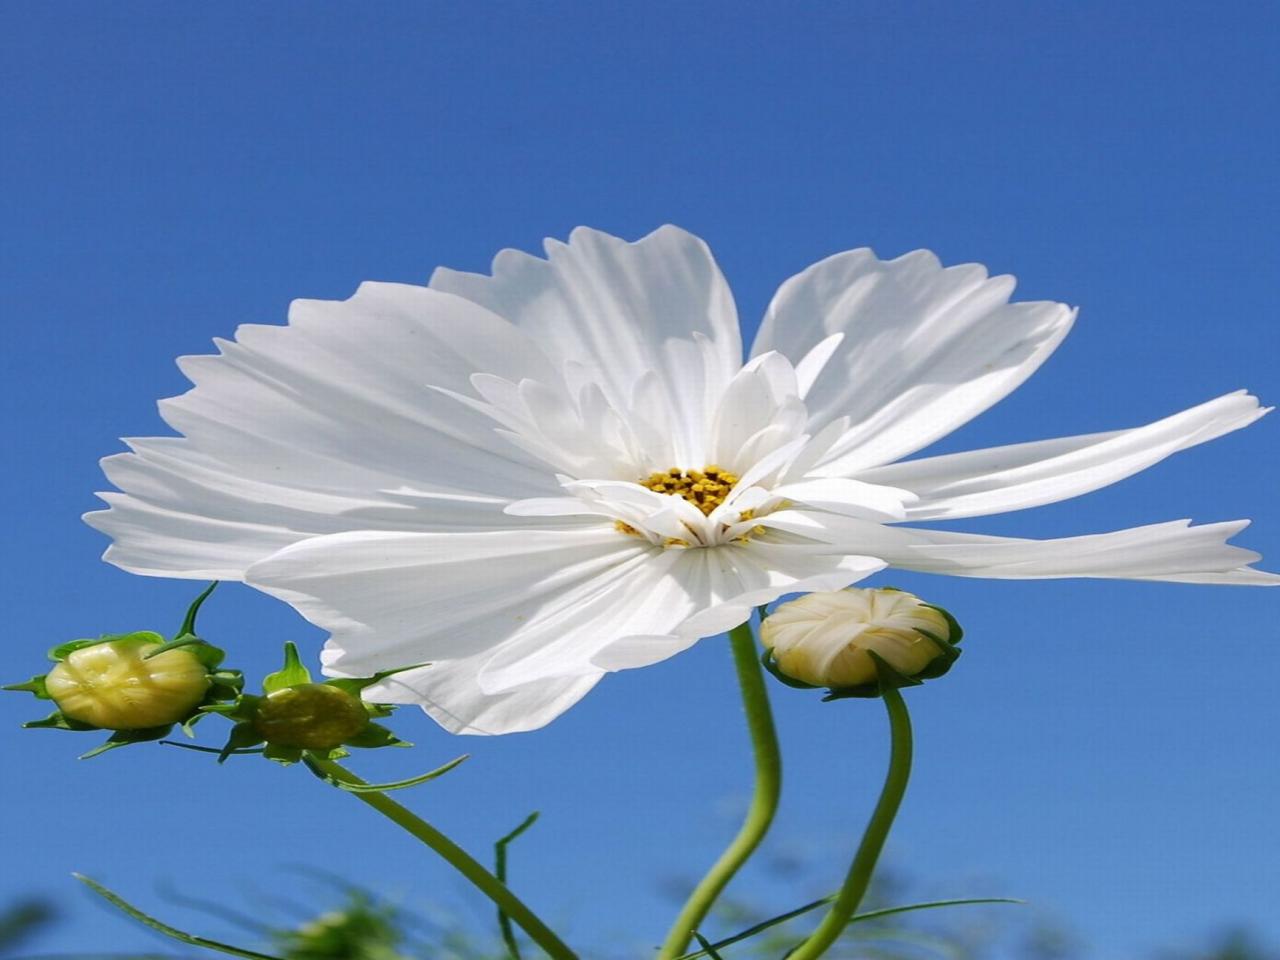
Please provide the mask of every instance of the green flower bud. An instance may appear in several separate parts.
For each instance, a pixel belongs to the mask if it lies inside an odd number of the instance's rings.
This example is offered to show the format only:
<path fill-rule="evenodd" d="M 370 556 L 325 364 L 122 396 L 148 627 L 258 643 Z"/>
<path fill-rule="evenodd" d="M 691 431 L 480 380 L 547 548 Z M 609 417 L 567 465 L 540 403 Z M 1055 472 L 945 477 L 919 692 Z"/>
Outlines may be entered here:
<path fill-rule="evenodd" d="M 161 647 L 162 638 L 152 634 L 137 634 L 74 649 L 44 677 L 45 690 L 65 717 L 104 729 L 121 731 L 161 727 L 184 721 L 205 698 L 213 682 L 208 667 L 187 647 L 172 648 L 148 659 L 147 654 Z"/>
<path fill-rule="evenodd" d="M 905 592 L 889 588 L 873 589 L 849 588 L 838 591 L 811 594 L 781 605 L 764 619 L 761 634 L 771 669 L 782 678 L 851 695 L 873 695 L 882 681 L 882 664 L 904 681 L 943 674 L 960 652 L 953 647 L 960 639 L 960 629 L 950 614 Z"/>
<path fill-rule="evenodd" d="M 336 748 L 364 731 L 370 724 L 370 713 L 360 698 L 336 686 L 328 684 L 303 683 L 270 692 L 257 702 L 251 722 L 254 730 L 263 740 L 272 745 L 310 750 L 327 750 Z"/>

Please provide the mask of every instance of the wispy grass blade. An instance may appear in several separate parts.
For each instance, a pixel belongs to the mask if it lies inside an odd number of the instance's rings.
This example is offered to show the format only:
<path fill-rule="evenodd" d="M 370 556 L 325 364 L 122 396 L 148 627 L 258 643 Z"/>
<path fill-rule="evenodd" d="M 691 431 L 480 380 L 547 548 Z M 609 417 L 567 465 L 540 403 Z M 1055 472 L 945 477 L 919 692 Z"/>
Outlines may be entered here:
<path fill-rule="evenodd" d="M 875 910 L 855 915 L 849 925 L 909 912 L 943 907 L 990 904 L 1021 904 L 1026 901 L 1014 898 L 965 898 L 922 902 Z M 723 940 L 710 944 L 713 948 L 720 949 L 733 945 L 783 923 L 829 904 L 836 898 L 836 893 L 816 900 L 759 923 Z M 714 955 L 703 950 L 682 955 L 676 960 L 695 960 L 707 956 L 714 960 Z"/>
<path fill-rule="evenodd" d="M 495 842 L 495 875 L 503 884 L 507 884 L 507 849 L 509 845 L 531 827 L 538 819 L 540 813 L 536 811 L 527 816 L 516 828 Z M 510 955 L 510 960 L 521 960 L 519 946 L 511 919 L 500 907 L 498 913 L 498 924 L 503 941 Z"/>
<path fill-rule="evenodd" d="M 108 902 L 142 924 L 166 936 L 186 944 L 251 960 L 282 960 L 271 955 L 237 947 L 181 931 L 141 911 L 107 888 L 88 877 L 74 872 L 73 877 L 83 883 Z"/>

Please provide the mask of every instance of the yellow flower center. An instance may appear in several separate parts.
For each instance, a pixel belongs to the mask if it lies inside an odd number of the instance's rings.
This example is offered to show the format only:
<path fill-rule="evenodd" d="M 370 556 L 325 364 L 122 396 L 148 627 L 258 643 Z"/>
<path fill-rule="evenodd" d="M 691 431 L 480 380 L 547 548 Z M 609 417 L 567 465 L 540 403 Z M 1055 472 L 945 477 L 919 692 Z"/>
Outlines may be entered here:
<path fill-rule="evenodd" d="M 658 493 L 681 497 L 694 505 L 705 515 L 711 514 L 725 499 L 740 477 L 715 465 L 708 465 L 702 471 L 694 470 L 685 471 L 674 467 L 664 472 L 656 472 L 639 481 L 641 485 Z"/>

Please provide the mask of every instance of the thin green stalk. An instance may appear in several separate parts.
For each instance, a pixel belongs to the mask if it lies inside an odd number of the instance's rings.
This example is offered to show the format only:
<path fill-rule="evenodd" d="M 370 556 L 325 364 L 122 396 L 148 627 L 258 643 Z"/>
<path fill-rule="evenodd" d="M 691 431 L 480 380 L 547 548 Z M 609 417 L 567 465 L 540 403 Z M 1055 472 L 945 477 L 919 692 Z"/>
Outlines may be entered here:
<path fill-rule="evenodd" d="M 736 837 L 696 887 L 680 912 L 657 956 L 657 960 L 672 960 L 684 953 L 718 897 L 763 839 L 776 813 L 781 789 L 782 763 L 762 668 L 753 632 L 749 624 L 742 624 L 731 631 L 729 635 L 753 748 L 756 773 L 754 792 L 746 818 Z"/>
<path fill-rule="evenodd" d="M 439 855 L 489 898 L 508 916 L 553 960 L 577 960 L 577 955 L 509 889 L 469 854 L 437 829 L 389 797 L 377 792 L 355 792 L 353 796 L 378 811 Z M 317 768 L 336 780 L 361 787 L 367 786 L 364 781 L 335 762 L 312 755 L 311 760 Z"/>
<path fill-rule="evenodd" d="M 788 960 L 817 960 L 839 938 L 850 922 L 869 885 L 873 872 L 906 790 L 912 759 L 912 734 L 909 716 L 900 692 L 894 688 L 885 688 L 882 695 L 888 714 L 891 737 L 891 752 L 888 773 L 878 801 L 862 838 L 843 885 L 829 911 L 810 937 L 788 955 Z"/>

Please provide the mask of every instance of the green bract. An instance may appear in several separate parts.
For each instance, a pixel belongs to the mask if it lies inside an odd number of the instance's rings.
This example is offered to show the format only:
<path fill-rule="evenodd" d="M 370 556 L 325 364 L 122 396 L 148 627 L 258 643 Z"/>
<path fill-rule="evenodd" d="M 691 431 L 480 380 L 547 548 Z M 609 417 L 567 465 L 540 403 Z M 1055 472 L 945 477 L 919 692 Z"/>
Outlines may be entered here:
<path fill-rule="evenodd" d="M 236 722 L 219 758 L 220 762 L 233 754 L 263 745 L 263 756 L 284 764 L 293 764 L 311 755 L 330 760 L 348 756 L 347 747 L 370 748 L 410 745 L 373 720 L 391 715 L 392 707 L 364 702 L 359 694 L 381 677 L 356 679 L 338 678 L 316 683 L 300 660 L 295 644 L 286 642 L 284 668 L 264 678 L 262 695 L 240 694 L 232 703 L 208 705 L 205 711 L 220 713 Z"/>
<path fill-rule="evenodd" d="M 30 728 L 49 728 L 78 731 L 109 730 L 113 733 L 101 746 L 83 755 L 86 759 L 119 746 L 164 738 L 178 723 L 190 737 L 193 725 L 204 715 L 203 709 L 237 696 L 243 683 L 240 671 L 219 670 L 225 652 L 199 638 L 195 632 L 197 612 L 216 586 L 215 582 L 199 595 L 191 605 L 176 636 L 170 642 L 157 632 L 141 631 L 73 641 L 56 646 L 48 653 L 55 666 L 47 673 L 2 689 L 28 691 L 38 698 L 54 702 L 57 709 L 46 718 L 23 725 Z"/>

